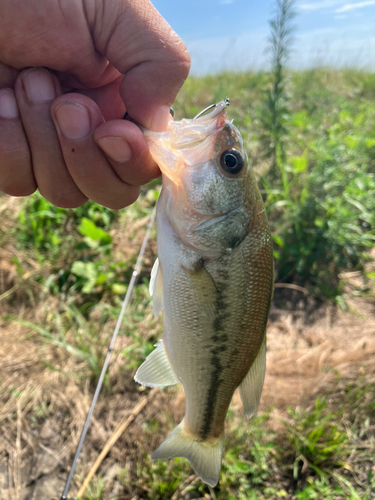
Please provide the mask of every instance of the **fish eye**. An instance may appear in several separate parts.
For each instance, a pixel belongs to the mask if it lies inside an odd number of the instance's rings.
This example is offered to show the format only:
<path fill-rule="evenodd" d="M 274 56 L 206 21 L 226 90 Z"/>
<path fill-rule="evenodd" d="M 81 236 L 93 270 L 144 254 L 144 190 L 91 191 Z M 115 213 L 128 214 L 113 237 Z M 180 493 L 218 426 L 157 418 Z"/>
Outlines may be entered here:
<path fill-rule="evenodd" d="M 232 149 L 227 150 L 222 153 L 220 158 L 220 162 L 222 169 L 226 172 L 231 174 L 235 174 L 239 173 L 242 169 L 244 165 L 244 161 L 243 157 L 240 152 L 236 149 L 232 148 Z"/>

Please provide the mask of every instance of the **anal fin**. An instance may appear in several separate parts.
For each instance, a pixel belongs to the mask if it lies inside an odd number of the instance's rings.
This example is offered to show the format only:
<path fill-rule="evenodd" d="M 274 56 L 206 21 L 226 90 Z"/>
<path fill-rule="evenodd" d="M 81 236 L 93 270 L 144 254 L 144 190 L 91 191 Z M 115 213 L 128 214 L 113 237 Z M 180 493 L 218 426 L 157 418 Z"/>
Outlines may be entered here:
<path fill-rule="evenodd" d="M 266 335 L 256 358 L 239 387 L 240 395 L 244 408 L 245 413 L 248 419 L 252 418 L 256 414 L 259 404 L 264 382 L 266 365 Z"/>
<path fill-rule="evenodd" d="M 149 354 L 144 362 L 137 371 L 134 378 L 135 381 L 142 385 L 150 387 L 163 387 L 179 383 L 179 380 L 173 370 L 167 357 L 162 339 L 161 339 L 156 345 L 156 349 Z"/>

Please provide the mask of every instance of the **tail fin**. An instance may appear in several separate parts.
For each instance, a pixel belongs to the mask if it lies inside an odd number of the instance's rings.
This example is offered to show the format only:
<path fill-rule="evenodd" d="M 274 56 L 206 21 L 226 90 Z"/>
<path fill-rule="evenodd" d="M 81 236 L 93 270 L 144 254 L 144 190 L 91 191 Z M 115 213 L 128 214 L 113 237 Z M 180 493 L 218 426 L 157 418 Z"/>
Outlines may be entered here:
<path fill-rule="evenodd" d="M 223 445 L 224 433 L 214 441 L 199 441 L 193 438 L 190 434 L 186 433 L 183 426 L 183 420 L 169 435 L 153 453 L 151 459 L 164 459 L 182 457 L 186 458 L 198 476 L 206 483 L 213 487 L 218 483 L 220 475 L 223 450 Z"/>

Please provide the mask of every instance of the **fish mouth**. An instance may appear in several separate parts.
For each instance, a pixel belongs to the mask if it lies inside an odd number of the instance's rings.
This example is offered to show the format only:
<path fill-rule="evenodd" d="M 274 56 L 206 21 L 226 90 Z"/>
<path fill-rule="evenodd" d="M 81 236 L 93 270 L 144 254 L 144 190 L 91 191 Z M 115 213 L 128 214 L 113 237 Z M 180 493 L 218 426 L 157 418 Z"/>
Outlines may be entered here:
<path fill-rule="evenodd" d="M 226 109 L 229 103 L 229 99 L 208 107 L 201 112 L 192 119 L 183 119 L 179 121 L 169 121 L 167 130 L 164 132 L 155 132 L 145 129 L 144 134 L 149 143 L 161 140 L 165 146 L 175 150 L 191 149 L 209 137 L 218 133 L 228 120 Z M 206 112 L 214 106 L 214 109 L 209 113 Z"/>

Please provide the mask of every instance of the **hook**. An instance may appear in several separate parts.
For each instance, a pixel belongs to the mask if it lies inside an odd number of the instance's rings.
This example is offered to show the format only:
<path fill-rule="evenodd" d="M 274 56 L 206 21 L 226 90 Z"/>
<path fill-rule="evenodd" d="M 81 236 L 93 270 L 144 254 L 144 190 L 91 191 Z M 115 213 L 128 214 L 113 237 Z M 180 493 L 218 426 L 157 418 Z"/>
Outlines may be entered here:
<path fill-rule="evenodd" d="M 199 118 L 203 115 L 208 111 L 212 109 L 217 107 L 219 103 L 214 103 L 206 108 L 193 118 L 193 121 L 197 120 Z M 229 106 L 230 104 L 230 99 L 228 98 L 226 98 L 224 102 L 226 106 Z M 221 102 L 223 102 L 222 100 Z"/>

